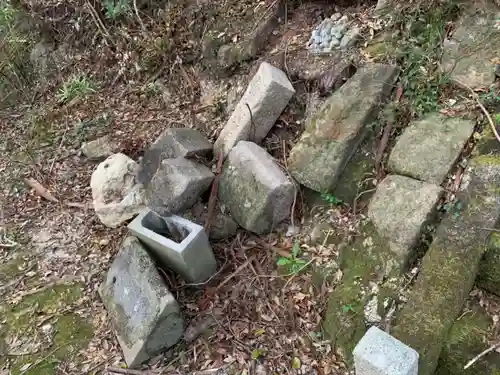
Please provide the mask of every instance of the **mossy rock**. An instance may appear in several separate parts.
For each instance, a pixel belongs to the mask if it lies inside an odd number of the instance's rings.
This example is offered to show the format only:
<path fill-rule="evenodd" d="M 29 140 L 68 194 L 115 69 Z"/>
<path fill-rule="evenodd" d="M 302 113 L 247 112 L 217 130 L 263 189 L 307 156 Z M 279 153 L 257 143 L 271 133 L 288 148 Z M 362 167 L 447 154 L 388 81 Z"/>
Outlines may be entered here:
<path fill-rule="evenodd" d="M 54 315 L 54 319 L 50 321 L 53 327 L 54 336 L 51 343 L 43 342 L 39 349 L 30 354 L 20 355 L 8 355 L 8 347 L 4 348 L 7 352 L 5 356 L 0 356 L 0 367 L 8 365 L 13 375 L 56 375 L 58 364 L 68 360 L 73 360 L 80 350 L 85 348 L 93 336 L 93 327 L 87 320 L 73 313 L 58 315 L 58 311 L 78 301 L 83 295 L 83 288 L 79 283 L 69 285 L 58 285 L 36 294 L 26 297 L 14 306 L 0 306 L 2 312 L 5 317 L 6 324 L 1 328 L 0 336 L 7 340 L 13 337 L 22 338 L 39 339 L 45 335 L 34 323 L 34 318 L 39 314 Z"/>
<path fill-rule="evenodd" d="M 395 296 L 398 291 L 390 286 L 399 284 L 393 280 L 399 280 L 402 259 L 398 262 L 396 255 L 390 250 L 387 241 L 378 234 L 373 224 L 369 221 L 365 221 L 360 226 L 361 235 L 357 236 L 352 245 L 343 246 L 340 255 L 340 267 L 343 272 L 343 280 L 328 297 L 328 303 L 323 324 L 323 328 L 327 336 L 333 340 L 336 350 L 342 353 L 346 361 L 352 365 L 352 352 L 355 346 L 365 333 L 367 328 L 365 321 L 364 309 L 366 304 L 374 295 L 372 288 L 374 284 L 380 285 L 380 290 L 385 289 L 383 295 L 378 296 L 378 312 L 384 314 L 383 301 L 391 296 Z M 391 282 L 384 284 L 385 279 Z"/>
<path fill-rule="evenodd" d="M 469 175 L 465 176 L 465 188 L 457 195 L 457 199 L 461 204 L 461 208 L 449 213 L 439 226 L 433 241 L 423 260 L 420 273 L 414 285 L 408 302 L 398 316 L 397 323 L 391 333 L 398 339 L 418 351 L 420 356 L 419 375 L 431 375 L 435 371 L 442 347 L 445 343 L 447 334 L 462 309 L 475 280 L 480 261 L 486 248 L 489 232 L 479 228 L 492 228 L 500 217 L 500 194 L 497 187 L 500 183 L 500 157 L 488 156 L 480 156 L 472 160 Z"/>
<path fill-rule="evenodd" d="M 494 351 L 475 362 L 473 366 L 464 371 L 464 366 L 473 358 L 484 350 L 489 346 L 487 341 L 491 336 L 491 320 L 481 307 L 477 306 L 472 311 L 464 314 L 460 319 L 455 321 L 449 333 L 447 341 L 443 348 L 435 375 L 498 375 L 500 372 L 500 354 Z"/>
<path fill-rule="evenodd" d="M 333 195 L 350 205 L 354 205 L 355 198 L 357 206 L 368 201 L 373 192 L 369 192 L 370 188 L 365 187 L 364 181 L 371 176 L 374 176 L 375 160 L 375 155 L 373 150 L 376 150 L 375 144 L 376 140 L 371 130 L 364 141 L 348 162 L 344 170 L 340 176 L 336 186 L 333 190 Z"/>
<path fill-rule="evenodd" d="M 476 283 L 478 287 L 489 292 L 500 296 L 500 232 L 493 232 L 490 236 L 487 249 L 481 262 L 479 267 L 479 271 L 476 279 Z"/>

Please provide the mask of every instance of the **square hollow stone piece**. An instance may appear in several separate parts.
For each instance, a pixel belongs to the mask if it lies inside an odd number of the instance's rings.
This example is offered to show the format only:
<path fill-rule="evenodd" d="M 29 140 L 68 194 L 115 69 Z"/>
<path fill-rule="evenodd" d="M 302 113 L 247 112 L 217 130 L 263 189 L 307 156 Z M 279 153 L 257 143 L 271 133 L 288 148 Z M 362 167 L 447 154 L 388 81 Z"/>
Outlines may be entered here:
<path fill-rule="evenodd" d="M 391 153 L 388 164 L 389 170 L 394 173 L 411 177 L 420 180 L 440 185 L 444 180 L 461 153 L 464 146 L 474 130 L 474 122 L 458 118 L 453 118 L 438 114 L 432 114 L 422 119 L 414 122 L 407 127 L 399 138 Z"/>
<path fill-rule="evenodd" d="M 353 352 L 355 365 L 356 375 L 418 375 L 418 362 L 419 356 L 416 351 L 373 325 L 358 343 Z"/>
<path fill-rule="evenodd" d="M 108 272 L 105 280 L 99 288 L 99 293 L 103 301 L 109 317 L 117 333 L 119 343 L 122 349 L 125 360 L 129 367 L 135 367 L 155 356 L 178 342 L 183 333 L 184 322 L 177 302 L 164 283 L 147 251 L 136 237 L 128 236 L 124 241 Z"/>
<path fill-rule="evenodd" d="M 206 233 L 203 227 L 181 217 L 174 215 L 163 217 L 150 210 L 144 210 L 130 223 L 128 227 L 132 234 L 138 237 L 158 260 L 161 265 L 177 273 L 189 283 L 199 283 L 205 281 L 216 272 L 217 264 Z"/>

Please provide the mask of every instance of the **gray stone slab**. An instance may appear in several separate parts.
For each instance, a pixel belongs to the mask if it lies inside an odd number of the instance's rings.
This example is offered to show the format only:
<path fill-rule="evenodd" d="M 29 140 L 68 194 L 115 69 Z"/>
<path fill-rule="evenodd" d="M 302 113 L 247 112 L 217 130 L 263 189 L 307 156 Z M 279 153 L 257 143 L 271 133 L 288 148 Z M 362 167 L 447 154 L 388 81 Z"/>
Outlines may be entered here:
<path fill-rule="evenodd" d="M 117 333 L 119 343 L 122 349 L 126 363 L 130 367 L 135 367 L 155 356 L 177 343 L 182 336 L 184 324 L 177 301 L 166 287 L 153 262 L 139 240 L 134 237 L 130 236 L 125 238 L 120 249 L 109 270 L 105 280 L 98 290 L 103 301 L 109 317 Z"/>
<path fill-rule="evenodd" d="M 361 68 L 337 91 L 329 98 L 318 113 L 306 120 L 306 128 L 297 144 L 292 148 L 288 161 L 288 169 L 292 176 L 302 184 L 314 190 L 322 192 L 333 190 L 347 163 L 367 134 L 367 126 L 372 120 L 391 92 L 400 70 L 395 66 L 376 64 L 368 64 Z"/>
<path fill-rule="evenodd" d="M 213 252 L 203 227 L 175 215 L 160 217 L 152 211 L 145 210 L 134 219 L 128 226 L 129 230 L 142 241 L 163 266 L 174 271 L 190 283 L 197 283 L 204 282 L 215 273 L 217 266 Z"/>
<path fill-rule="evenodd" d="M 404 344 L 387 333 L 374 326 L 373 325 L 366 333 L 357 345 L 353 352 L 354 358 L 356 375 L 418 375 L 418 363 L 419 355 L 415 350 Z"/>
<path fill-rule="evenodd" d="M 435 113 L 429 115 L 422 119 L 411 123 L 403 132 L 392 151 L 389 159 L 388 166 L 391 172 L 408 176 L 424 181 L 439 184 L 443 182 L 460 155 L 465 144 L 472 134 L 475 126 L 474 121 L 466 120 L 455 117 L 448 117 Z"/>
<path fill-rule="evenodd" d="M 164 159 L 160 164 L 150 183 L 146 186 L 146 204 L 152 210 L 163 216 L 178 213 L 188 209 L 193 206 L 201 195 L 209 189 L 214 178 L 214 175 L 209 168 L 192 160 L 181 158 L 174 159 Z"/>
<path fill-rule="evenodd" d="M 273 126 L 280 115 L 294 94 L 295 90 L 284 72 L 266 62 L 262 62 L 257 72 L 250 82 L 246 90 L 219 136 L 214 145 L 214 151 L 217 155 L 221 150 L 225 158 L 239 140 L 249 140 L 257 143 L 261 142 Z"/>
<path fill-rule="evenodd" d="M 231 151 L 224 165 L 219 187 L 219 200 L 229 208 L 234 220 L 245 229 L 260 234 L 269 232 L 286 219 L 290 217 L 290 211 L 295 192 L 294 186 L 274 160 L 264 149 L 252 142 L 240 141 Z"/>
<path fill-rule="evenodd" d="M 82 144 L 81 149 L 82 153 L 88 158 L 92 160 L 102 160 L 112 155 L 118 148 L 117 143 L 112 140 L 109 136 L 104 136 L 97 139 Z"/>
<path fill-rule="evenodd" d="M 487 240 L 491 232 L 487 228 L 494 228 L 500 217 L 500 193 L 498 189 L 500 182 L 500 156 L 486 155 L 473 158 L 469 165 L 468 172 L 463 176 L 461 189 L 448 214 L 438 226 L 432 242 L 422 261 L 419 274 L 413 286 L 407 302 L 398 315 L 397 322 L 391 332 L 395 337 L 418 351 L 420 356 L 419 375 L 430 375 L 434 373 L 450 329 L 462 311 L 476 278 L 480 261 L 487 247 Z"/>
<path fill-rule="evenodd" d="M 449 73 L 452 80 L 464 83 L 473 89 L 483 88 L 493 84 L 495 77 L 495 69 L 497 62 L 498 51 L 500 47 L 500 30 L 496 24 L 500 9 L 490 1 L 468 2 L 470 8 L 463 13 L 452 36 L 444 41 L 441 67 L 445 72 Z"/>
<path fill-rule="evenodd" d="M 391 250 L 406 262 L 412 257 L 412 250 L 420 236 L 423 227 L 432 217 L 435 212 L 435 208 L 444 190 L 436 185 L 397 175 L 388 175 L 379 185 L 369 205 L 368 216 L 372 221 L 380 235 L 387 239 Z"/>
<path fill-rule="evenodd" d="M 184 158 L 209 157 L 212 152 L 212 145 L 205 136 L 195 129 L 187 128 L 168 128 L 151 146 L 145 153 L 140 163 L 138 175 L 139 182 L 147 186 L 158 169 L 162 160 L 169 158 L 176 158 L 180 157 Z"/>

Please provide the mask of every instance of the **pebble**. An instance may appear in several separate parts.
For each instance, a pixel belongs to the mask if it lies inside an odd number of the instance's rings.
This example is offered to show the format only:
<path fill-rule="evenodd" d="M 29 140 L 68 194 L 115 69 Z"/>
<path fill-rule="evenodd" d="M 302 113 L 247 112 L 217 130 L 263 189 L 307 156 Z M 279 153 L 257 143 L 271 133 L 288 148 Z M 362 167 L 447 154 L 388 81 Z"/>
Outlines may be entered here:
<path fill-rule="evenodd" d="M 313 52 L 331 52 L 335 49 L 340 48 L 347 48 L 353 45 L 360 35 L 360 30 L 355 26 L 349 28 L 348 16 L 336 13 L 325 19 L 311 32 L 311 37 L 307 44 L 307 48 Z"/>
<path fill-rule="evenodd" d="M 107 246 L 109 243 L 110 242 L 109 239 L 103 239 L 99 241 L 99 245 L 105 247 L 103 246 Z"/>

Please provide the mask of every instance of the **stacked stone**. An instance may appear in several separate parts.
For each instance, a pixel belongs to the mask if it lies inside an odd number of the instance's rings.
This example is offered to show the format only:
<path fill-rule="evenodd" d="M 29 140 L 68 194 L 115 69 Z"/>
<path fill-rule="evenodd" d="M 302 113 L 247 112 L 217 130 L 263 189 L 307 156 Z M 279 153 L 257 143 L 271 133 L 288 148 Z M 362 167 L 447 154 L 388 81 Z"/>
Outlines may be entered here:
<path fill-rule="evenodd" d="M 307 46 L 310 51 L 316 53 L 328 53 L 340 48 L 340 49 L 347 48 L 353 45 L 353 44 L 359 36 L 359 28 L 350 24 L 346 15 L 343 16 L 339 13 L 334 13 L 331 17 L 324 20 L 312 31 L 312 34 Z"/>

